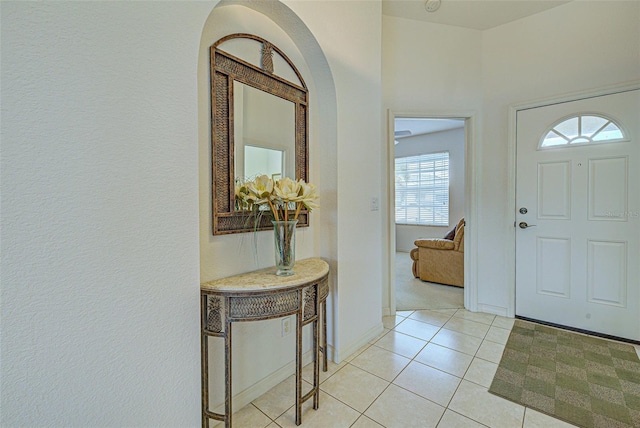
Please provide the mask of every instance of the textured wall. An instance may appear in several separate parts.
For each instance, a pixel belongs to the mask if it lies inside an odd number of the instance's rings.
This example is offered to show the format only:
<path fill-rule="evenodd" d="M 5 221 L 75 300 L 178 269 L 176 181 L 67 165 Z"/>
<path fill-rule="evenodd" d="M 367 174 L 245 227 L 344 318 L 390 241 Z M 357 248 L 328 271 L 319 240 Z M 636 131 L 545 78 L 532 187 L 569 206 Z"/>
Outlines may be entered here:
<path fill-rule="evenodd" d="M 513 263 L 514 245 L 513 234 L 514 207 L 508 205 L 508 111 L 509 105 L 602 87 L 627 81 L 640 79 L 640 2 L 632 1 L 590 2 L 569 2 L 569 3 L 483 33 L 483 111 L 482 160 L 478 171 L 481 177 L 478 200 L 479 204 L 478 301 L 479 305 L 501 312 L 513 307 L 514 303 L 509 297 L 513 284 L 508 269 L 495 269 Z"/>
<path fill-rule="evenodd" d="M 196 426 L 200 424 L 199 293 L 200 276 L 222 276 L 255 267 L 251 234 L 210 243 L 207 222 L 202 226 L 207 238 L 198 243 L 199 142 L 208 141 L 208 110 L 198 87 L 198 68 L 203 66 L 199 49 L 204 25 L 215 3 L 199 2 L 2 2 L 2 170 L 2 422 L 2 426 Z M 330 340 L 345 357 L 381 329 L 380 213 L 369 211 L 370 197 L 380 197 L 381 127 L 369 126 L 380 121 L 380 2 L 290 2 L 297 15 L 275 2 L 255 1 L 253 6 L 291 33 L 297 46 L 309 48 L 304 58 L 313 74 L 311 179 L 321 188 L 322 205 L 309 229 L 300 234 L 300 256 L 321 255 L 332 263 Z M 239 334 L 238 347 L 252 341 L 265 356 L 274 328 L 267 326 L 271 335 Z M 257 381 L 262 375 L 262 360 L 248 367 L 247 379 Z M 271 239 L 262 233 L 256 248 L 270 249 Z M 288 360 L 275 357 L 268 364 L 286 364 Z"/>
<path fill-rule="evenodd" d="M 2 265 L 1 426 L 197 426 L 200 422 L 199 385 L 199 308 L 196 73 L 199 32 L 211 6 L 203 3 L 53 2 L 2 2 L 2 168 Z"/>
<path fill-rule="evenodd" d="M 334 320 L 336 324 L 334 343 L 339 360 L 349 356 L 382 330 L 381 317 L 381 288 L 388 280 L 383 264 L 383 254 L 386 235 L 383 228 L 383 211 L 370 211 L 370 198 L 382 198 L 384 177 L 381 173 L 383 116 L 381 104 L 381 1 L 327 1 L 315 2 L 297 1 L 290 3 L 291 7 L 302 18 L 318 41 L 328 61 L 335 84 L 336 102 L 336 143 L 325 148 L 328 161 L 335 159 L 337 186 L 335 194 L 337 211 L 327 212 L 337 226 L 335 233 L 325 238 L 337 248 L 335 272 L 337 277 L 333 290 Z M 329 164 L 324 167 L 328 171 L 334 166 Z M 318 144 L 326 144 L 321 138 Z"/>

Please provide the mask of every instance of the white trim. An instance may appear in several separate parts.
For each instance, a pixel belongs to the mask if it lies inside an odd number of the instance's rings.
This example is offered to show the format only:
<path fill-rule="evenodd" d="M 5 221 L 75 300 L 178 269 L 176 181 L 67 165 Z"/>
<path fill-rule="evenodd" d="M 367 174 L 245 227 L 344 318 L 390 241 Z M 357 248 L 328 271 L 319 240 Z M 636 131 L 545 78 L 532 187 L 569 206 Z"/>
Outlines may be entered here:
<path fill-rule="evenodd" d="M 464 256 L 465 275 L 464 292 L 464 307 L 473 312 L 479 311 L 478 302 L 478 231 L 477 210 L 478 192 L 478 183 L 482 182 L 479 154 L 477 149 L 478 135 L 480 128 L 476 113 L 471 111 L 466 117 L 465 130 L 465 224 L 464 244 L 465 249 Z"/>
<path fill-rule="evenodd" d="M 478 311 L 481 312 L 492 314 L 505 317 L 509 317 L 508 313 L 508 309 L 503 307 L 495 306 L 487 304 L 479 304 L 478 307 Z M 513 318 L 513 316 L 510 317 Z"/>
<path fill-rule="evenodd" d="M 507 216 L 509 228 L 508 239 L 511 244 L 512 257 L 506 257 L 506 262 L 508 294 L 508 301 L 507 316 L 514 317 L 515 313 L 516 274 L 515 269 L 516 243 L 515 239 L 516 205 L 516 141 L 517 115 L 518 111 L 557 104 L 636 90 L 640 89 L 640 80 L 602 87 L 559 95 L 552 97 L 513 104 L 509 106 L 508 143 L 508 194 L 507 207 L 512 207 Z"/>
<path fill-rule="evenodd" d="M 387 184 L 387 201 L 386 205 L 387 209 L 387 222 L 386 226 L 388 230 L 385 246 L 387 253 L 388 278 L 387 282 L 388 296 L 387 307 L 383 307 L 383 314 L 390 316 L 395 316 L 396 312 L 396 308 L 395 255 L 396 232 L 395 223 L 395 212 L 392 204 L 395 204 L 395 137 L 394 133 L 395 129 L 395 114 L 390 110 L 388 110 L 387 117 Z"/>
<path fill-rule="evenodd" d="M 640 89 L 640 80 L 636 81 L 627 82 L 588 90 L 572 92 L 551 97 L 531 100 L 510 105 L 510 108 L 514 108 L 517 110 L 525 110 L 538 107 L 559 104 L 602 96 L 631 91 Z"/>
<path fill-rule="evenodd" d="M 477 259 L 477 197 L 480 167 L 476 145 L 479 130 L 477 112 L 470 110 L 403 112 L 388 110 L 387 147 L 387 197 L 388 229 L 386 246 L 388 250 L 388 294 L 389 298 L 388 307 L 383 307 L 383 312 L 395 315 L 396 310 L 395 289 L 395 217 L 392 204 L 395 199 L 395 177 L 393 173 L 395 166 L 395 160 L 394 125 L 396 117 L 411 118 L 420 118 L 465 119 L 465 218 L 464 287 L 464 305 L 466 309 L 474 312 L 478 310 Z"/>
<path fill-rule="evenodd" d="M 515 194 L 516 188 L 515 184 L 516 178 L 516 121 L 517 109 L 513 106 L 509 106 L 508 144 L 507 153 L 508 159 L 507 208 L 509 211 L 507 215 L 507 220 L 508 230 L 507 234 L 508 242 L 513 243 L 512 253 L 512 257 L 505 257 L 505 267 L 507 274 L 507 300 L 508 304 L 507 309 L 507 317 L 515 317 L 515 243 L 516 199 Z"/>
<path fill-rule="evenodd" d="M 384 327 L 381 321 L 381 323 L 372 328 L 362 335 L 359 340 L 344 348 L 341 348 L 339 352 L 334 351 L 332 360 L 337 364 L 351 356 L 374 339 L 378 338 L 384 330 Z"/>

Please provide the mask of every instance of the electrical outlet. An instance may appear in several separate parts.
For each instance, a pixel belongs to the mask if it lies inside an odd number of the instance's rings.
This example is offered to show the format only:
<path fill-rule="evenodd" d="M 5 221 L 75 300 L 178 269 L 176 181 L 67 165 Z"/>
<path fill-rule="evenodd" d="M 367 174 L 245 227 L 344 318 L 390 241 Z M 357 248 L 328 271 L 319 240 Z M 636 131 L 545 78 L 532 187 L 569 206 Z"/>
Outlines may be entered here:
<path fill-rule="evenodd" d="M 291 332 L 291 317 L 288 316 L 282 319 L 281 329 L 281 333 L 282 337 L 289 335 Z"/>

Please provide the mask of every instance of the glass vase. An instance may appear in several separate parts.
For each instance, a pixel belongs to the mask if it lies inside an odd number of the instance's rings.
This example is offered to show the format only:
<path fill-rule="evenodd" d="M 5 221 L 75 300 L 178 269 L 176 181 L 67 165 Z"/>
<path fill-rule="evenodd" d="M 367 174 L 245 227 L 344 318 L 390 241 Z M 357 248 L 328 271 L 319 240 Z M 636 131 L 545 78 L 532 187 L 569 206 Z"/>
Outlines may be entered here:
<path fill-rule="evenodd" d="M 276 275 L 281 276 L 289 276 L 294 274 L 293 268 L 295 264 L 295 231 L 298 220 L 290 220 L 286 221 L 272 221 L 274 228 L 275 250 L 275 263 L 277 270 Z"/>

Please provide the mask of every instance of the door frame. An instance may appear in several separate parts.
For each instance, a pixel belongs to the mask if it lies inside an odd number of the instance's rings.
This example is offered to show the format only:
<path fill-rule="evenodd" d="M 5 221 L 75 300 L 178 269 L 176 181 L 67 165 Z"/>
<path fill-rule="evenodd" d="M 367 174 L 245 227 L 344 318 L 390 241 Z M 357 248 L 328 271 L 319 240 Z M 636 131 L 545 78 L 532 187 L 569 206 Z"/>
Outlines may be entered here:
<path fill-rule="evenodd" d="M 477 311 L 477 188 L 476 183 L 480 181 L 478 176 L 479 172 L 476 145 L 479 140 L 477 121 L 477 112 L 472 110 L 442 110 L 411 112 L 396 111 L 388 110 L 387 119 L 387 157 L 386 174 L 387 178 L 386 189 L 386 208 L 383 212 L 383 231 L 386 237 L 386 244 L 383 250 L 383 258 L 386 262 L 386 272 L 382 272 L 386 279 L 386 290 L 382 290 L 383 316 L 394 316 L 396 312 L 395 256 L 396 239 L 395 228 L 395 174 L 395 145 L 394 141 L 395 119 L 402 118 L 461 119 L 465 121 L 465 205 L 464 214 L 465 218 L 464 287 L 464 307 L 471 311 Z"/>
<path fill-rule="evenodd" d="M 511 105 L 509 106 L 508 135 L 508 196 L 507 207 L 511 207 L 507 217 L 508 221 L 514 225 L 510 229 L 508 240 L 513 257 L 507 258 L 506 262 L 509 306 L 507 312 L 507 317 L 515 317 L 516 305 L 516 192 L 516 173 L 517 113 L 524 110 L 602 96 L 640 89 L 640 80 L 633 81 L 559 95 Z"/>

